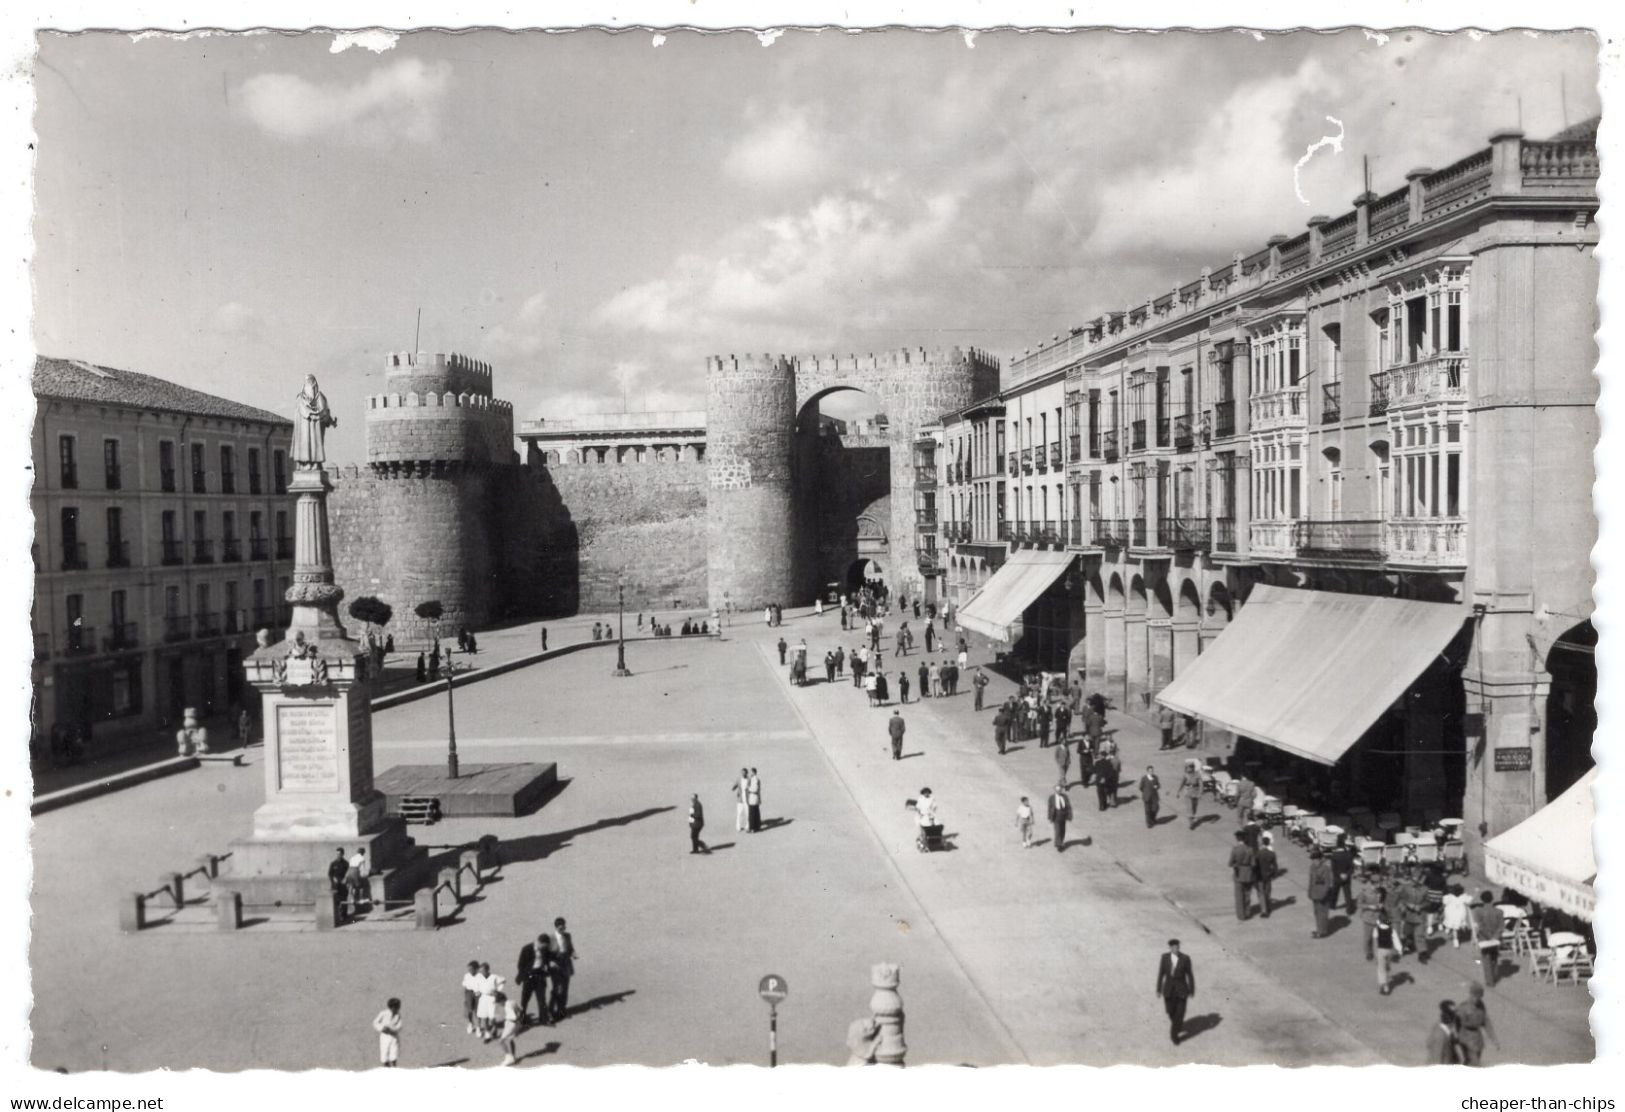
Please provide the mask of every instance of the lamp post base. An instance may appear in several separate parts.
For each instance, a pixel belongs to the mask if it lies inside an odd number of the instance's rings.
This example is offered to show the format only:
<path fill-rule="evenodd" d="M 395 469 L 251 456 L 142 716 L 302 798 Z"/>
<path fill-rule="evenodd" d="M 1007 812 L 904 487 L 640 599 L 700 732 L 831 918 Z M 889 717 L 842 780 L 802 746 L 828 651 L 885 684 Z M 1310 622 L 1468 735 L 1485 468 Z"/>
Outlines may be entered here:
<path fill-rule="evenodd" d="M 613 675 L 616 677 L 629 677 L 632 675 L 625 662 L 624 644 L 618 644 L 617 651 L 617 663 Z"/>

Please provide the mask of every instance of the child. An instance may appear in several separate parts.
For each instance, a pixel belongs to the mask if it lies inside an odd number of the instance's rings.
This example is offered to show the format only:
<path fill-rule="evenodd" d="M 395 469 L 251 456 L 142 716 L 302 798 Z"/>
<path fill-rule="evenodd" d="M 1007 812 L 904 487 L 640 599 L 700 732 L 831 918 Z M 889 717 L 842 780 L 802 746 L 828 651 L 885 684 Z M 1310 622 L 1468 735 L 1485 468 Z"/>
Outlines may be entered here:
<path fill-rule="evenodd" d="M 496 1037 L 498 1028 L 498 1014 L 496 1006 L 496 996 L 505 988 L 505 979 L 500 975 L 491 973 L 488 963 L 482 963 L 480 970 L 480 993 L 477 1010 L 477 1017 L 482 1040 L 488 1043 Z"/>
<path fill-rule="evenodd" d="M 502 1024 L 499 1036 L 505 1055 L 502 1065 L 509 1066 L 516 1064 L 516 1040 L 519 1024 L 519 1014 L 515 1004 L 504 992 L 497 992 L 494 997 L 501 1014 Z"/>
<path fill-rule="evenodd" d="M 1022 837 L 1023 848 L 1031 848 L 1033 843 L 1032 835 L 1034 822 L 1034 814 L 1027 796 L 1022 796 L 1017 811 L 1017 825 Z"/>
<path fill-rule="evenodd" d="M 399 1038 L 402 1022 L 400 1011 L 401 1003 L 400 998 L 389 998 L 386 1007 L 373 1019 L 373 1026 L 379 1037 L 379 1049 L 381 1066 L 394 1069 L 398 1064 L 399 1046 Z"/>

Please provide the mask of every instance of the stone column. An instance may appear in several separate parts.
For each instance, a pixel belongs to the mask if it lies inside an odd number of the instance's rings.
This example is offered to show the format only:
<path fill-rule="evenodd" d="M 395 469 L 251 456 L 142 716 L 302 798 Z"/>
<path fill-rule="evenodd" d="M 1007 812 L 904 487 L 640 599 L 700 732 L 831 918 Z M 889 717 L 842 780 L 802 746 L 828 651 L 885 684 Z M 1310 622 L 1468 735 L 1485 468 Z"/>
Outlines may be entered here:
<path fill-rule="evenodd" d="M 1152 696 L 1172 681 L 1174 674 L 1174 662 L 1173 631 L 1169 619 L 1158 619 L 1147 623 L 1148 643 L 1148 663 L 1149 679 L 1146 693 Z"/>
<path fill-rule="evenodd" d="M 1085 602 L 1085 675 L 1087 687 L 1092 690 L 1097 690 L 1106 683 L 1107 668 L 1106 613 L 1103 602 L 1090 600 Z"/>
<path fill-rule="evenodd" d="M 1126 613 L 1121 609 L 1102 609 L 1105 649 L 1105 674 L 1103 690 L 1118 697 L 1119 703 L 1126 702 L 1127 652 Z"/>
<path fill-rule="evenodd" d="M 875 990 L 869 1004 L 873 1017 L 879 1028 L 880 1041 L 875 1057 L 876 1064 L 903 1067 L 907 1048 L 904 1039 L 904 1013 L 903 1002 L 897 990 L 900 982 L 900 967 L 886 962 L 872 966 L 871 983 Z"/>
<path fill-rule="evenodd" d="M 1177 678 L 1194 662 L 1200 650 L 1200 632 L 1199 623 L 1194 621 L 1180 621 L 1176 619 L 1172 626 L 1172 677 Z"/>
<path fill-rule="evenodd" d="M 1148 637 L 1147 632 L 1147 614 L 1141 613 L 1125 613 L 1124 623 L 1125 635 L 1125 681 L 1124 700 L 1122 708 L 1125 712 L 1136 712 L 1143 708 L 1143 698 L 1151 681 Z"/>

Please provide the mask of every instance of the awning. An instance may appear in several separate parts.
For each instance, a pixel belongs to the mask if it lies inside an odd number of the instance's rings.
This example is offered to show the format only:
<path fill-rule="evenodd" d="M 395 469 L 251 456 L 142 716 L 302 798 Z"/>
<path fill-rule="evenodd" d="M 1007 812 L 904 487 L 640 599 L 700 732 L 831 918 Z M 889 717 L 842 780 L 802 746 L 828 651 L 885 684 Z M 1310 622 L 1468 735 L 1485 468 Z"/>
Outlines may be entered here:
<path fill-rule="evenodd" d="M 1159 703 L 1322 764 L 1334 764 L 1429 665 L 1459 631 L 1471 612 L 1462 606 L 1257 585 L 1230 624 L 1203 653 L 1156 696 Z"/>
<path fill-rule="evenodd" d="M 966 628 L 997 641 L 1008 642 L 1012 639 L 1010 626 L 1019 621 L 1024 611 L 1063 573 L 1073 560 L 1072 553 L 1037 549 L 1017 549 L 977 593 L 956 612 L 956 620 Z"/>
<path fill-rule="evenodd" d="M 1483 844 L 1486 876 L 1493 883 L 1511 887 L 1545 906 L 1558 908 L 1589 921 L 1594 920 L 1596 867 L 1592 836 L 1594 809 L 1592 790 L 1598 769 L 1593 768 L 1559 797 L 1522 822 Z"/>

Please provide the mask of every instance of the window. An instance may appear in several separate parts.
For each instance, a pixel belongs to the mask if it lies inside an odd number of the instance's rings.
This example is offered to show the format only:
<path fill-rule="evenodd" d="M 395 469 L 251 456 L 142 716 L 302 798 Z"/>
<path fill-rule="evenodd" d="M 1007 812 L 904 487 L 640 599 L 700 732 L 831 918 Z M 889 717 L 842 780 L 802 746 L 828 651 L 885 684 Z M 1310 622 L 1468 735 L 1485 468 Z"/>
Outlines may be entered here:
<path fill-rule="evenodd" d="M 160 476 L 161 491 L 174 493 L 177 489 L 175 467 L 175 445 L 173 441 L 163 440 L 159 442 Z"/>
<path fill-rule="evenodd" d="M 206 478 L 205 451 L 203 444 L 192 444 L 191 450 L 192 488 L 194 493 L 207 493 Z"/>
<path fill-rule="evenodd" d="M 1375 332 L 1375 357 L 1372 361 L 1374 369 L 1379 371 L 1388 366 L 1391 360 L 1389 313 L 1388 309 L 1381 309 L 1371 314 L 1371 318 Z"/>
<path fill-rule="evenodd" d="M 1323 326 L 1322 361 L 1321 372 L 1326 381 L 1339 381 L 1342 375 L 1341 358 L 1341 326 L 1338 322 Z"/>
<path fill-rule="evenodd" d="M 221 484 L 221 491 L 228 494 L 235 493 L 235 460 L 233 447 L 229 445 L 221 445 L 220 450 Z"/>
<path fill-rule="evenodd" d="M 104 440 L 104 467 L 105 487 L 109 490 L 117 490 L 121 488 L 120 447 L 118 439 L 108 438 Z"/>
<path fill-rule="evenodd" d="M 108 507 L 105 512 L 108 551 L 106 564 L 110 567 L 123 567 L 129 564 L 128 544 L 123 537 L 122 522 L 122 509 L 118 507 Z"/>
<path fill-rule="evenodd" d="M 93 631 L 83 623 L 83 596 L 76 593 L 66 595 L 64 601 L 67 630 L 67 646 L 69 652 L 90 652 Z"/>
<path fill-rule="evenodd" d="M 79 511 L 77 507 L 63 507 L 60 512 L 60 532 L 63 558 L 62 565 L 64 569 L 84 568 L 85 564 L 85 545 L 80 541 L 79 530 Z"/>
<path fill-rule="evenodd" d="M 261 465 L 260 452 L 258 448 L 250 447 L 247 451 L 247 455 L 249 482 L 249 494 L 262 494 Z"/>
<path fill-rule="evenodd" d="M 166 618 L 177 618 L 180 614 L 180 587 L 171 585 L 165 588 L 164 614 Z"/>
<path fill-rule="evenodd" d="M 64 435 L 59 437 L 59 466 L 60 486 L 66 489 L 74 489 L 78 488 L 76 457 L 76 440 L 74 436 Z"/>
<path fill-rule="evenodd" d="M 273 454 L 273 489 L 275 494 L 285 494 L 287 490 L 287 481 L 285 473 L 285 453 L 281 450 L 275 450 Z"/>

